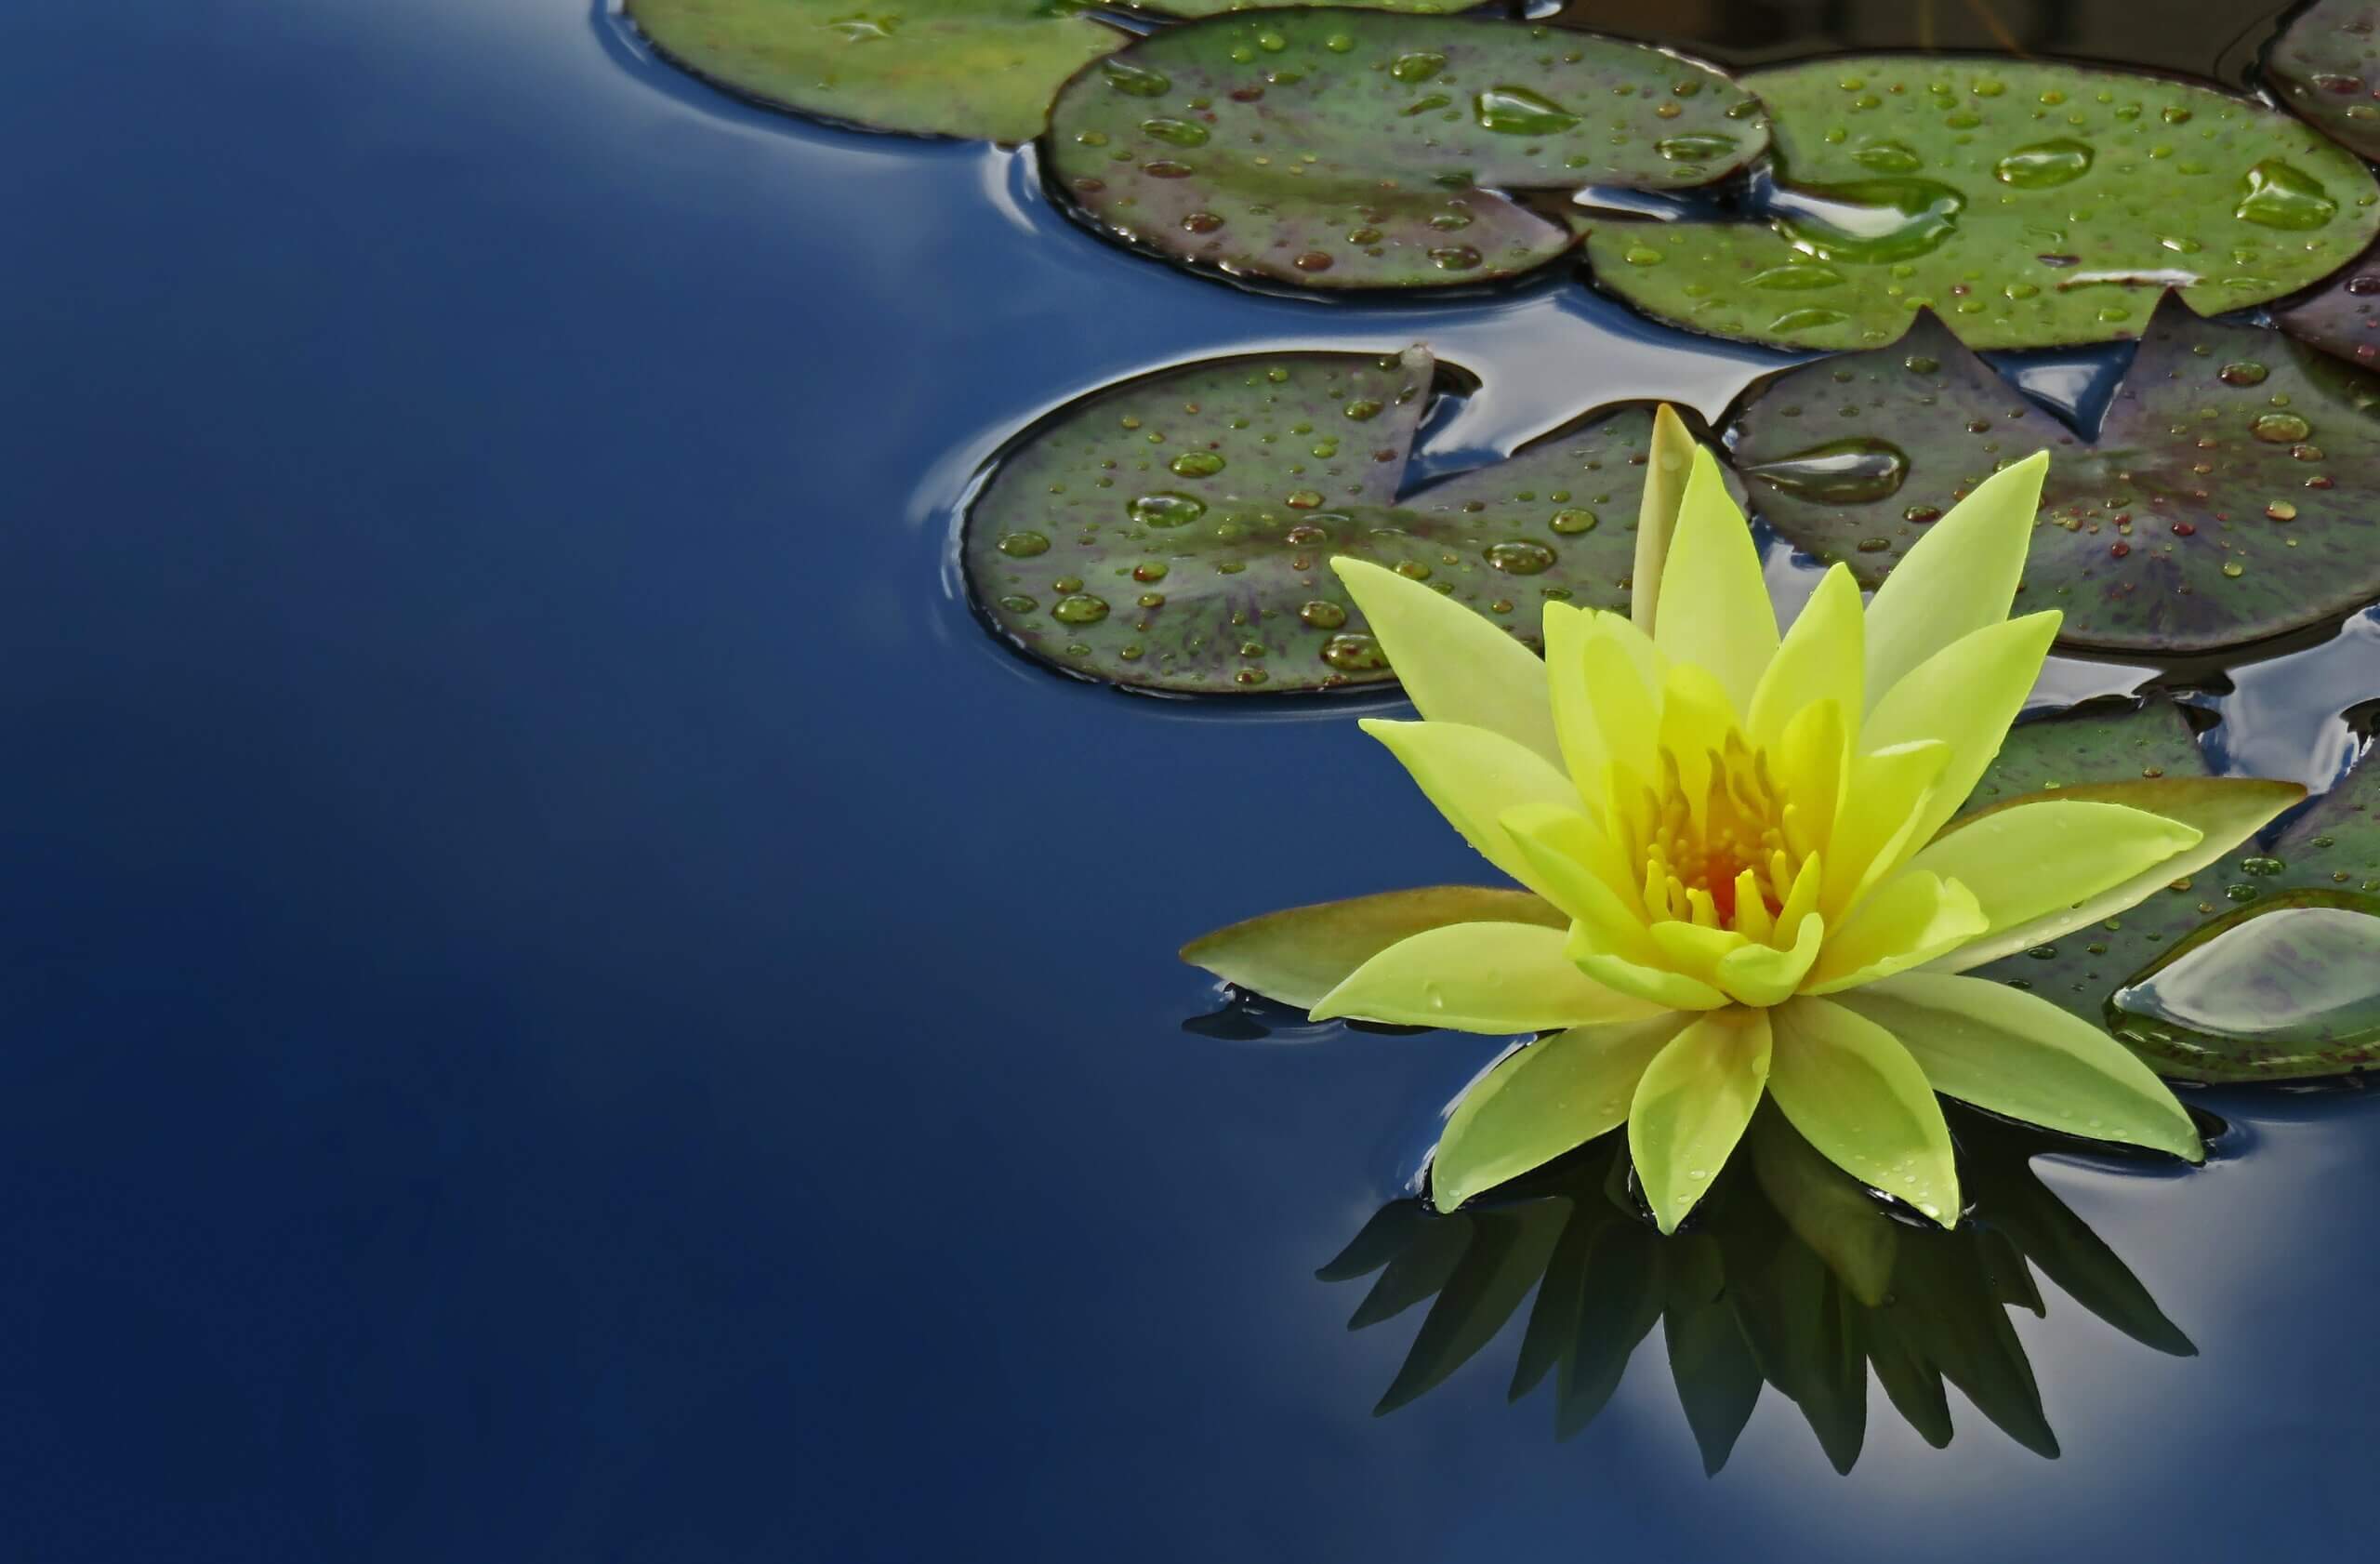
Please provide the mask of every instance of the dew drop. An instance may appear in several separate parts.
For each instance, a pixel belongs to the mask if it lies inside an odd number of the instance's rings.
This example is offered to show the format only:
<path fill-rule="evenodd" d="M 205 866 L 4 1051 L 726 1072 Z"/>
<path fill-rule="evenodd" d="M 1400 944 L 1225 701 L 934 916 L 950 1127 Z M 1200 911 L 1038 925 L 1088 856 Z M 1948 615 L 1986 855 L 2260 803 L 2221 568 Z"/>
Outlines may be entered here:
<path fill-rule="evenodd" d="M 2268 159 L 2252 166 L 2245 177 L 2247 190 L 2234 209 L 2234 217 L 2264 227 L 2291 231 L 2308 231 L 2325 226 L 2337 212 L 2337 205 L 2315 179 L 2281 159 Z"/>
<path fill-rule="evenodd" d="M 1820 504 L 1859 504 L 1883 500 L 1897 492 L 1906 479 L 1910 465 L 1908 457 L 1899 447 L 1874 437 L 1855 436 L 1821 444 L 1787 457 L 1743 466 L 1742 471 L 1790 495 Z"/>
<path fill-rule="evenodd" d="M 1475 95 L 1474 106 L 1477 122 L 1484 129 L 1501 134 L 1523 136 L 1556 135 L 1579 125 L 1580 118 L 1545 97 L 1522 86 L 1500 86 L 1484 90 Z"/>
<path fill-rule="evenodd" d="M 2090 171 L 2096 152 L 2088 143 L 2069 139 L 2060 139 L 2021 147 L 1999 160 L 1994 168 L 1995 177 L 2003 183 L 2024 189 L 2048 188 L 2069 183 Z"/>

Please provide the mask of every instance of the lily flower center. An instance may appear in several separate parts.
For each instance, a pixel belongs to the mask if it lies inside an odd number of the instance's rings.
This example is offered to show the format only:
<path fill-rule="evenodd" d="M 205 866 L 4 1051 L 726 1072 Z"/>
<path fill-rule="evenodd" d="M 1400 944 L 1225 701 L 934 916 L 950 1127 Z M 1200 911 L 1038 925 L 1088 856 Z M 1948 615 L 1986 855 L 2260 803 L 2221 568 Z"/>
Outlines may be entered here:
<path fill-rule="evenodd" d="M 1796 850 L 1788 828 L 1792 811 L 1771 773 L 1766 757 L 1731 731 L 1722 748 L 1683 756 L 1666 746 L 1660 750 L 1661 780 L 1644 791 L 1643 817 L 1649 825 L 1641 843 L 1646 909 L 1654 921 L 1673 920 L 1765 938 L 1787 904 L 1805 855 Z"/>

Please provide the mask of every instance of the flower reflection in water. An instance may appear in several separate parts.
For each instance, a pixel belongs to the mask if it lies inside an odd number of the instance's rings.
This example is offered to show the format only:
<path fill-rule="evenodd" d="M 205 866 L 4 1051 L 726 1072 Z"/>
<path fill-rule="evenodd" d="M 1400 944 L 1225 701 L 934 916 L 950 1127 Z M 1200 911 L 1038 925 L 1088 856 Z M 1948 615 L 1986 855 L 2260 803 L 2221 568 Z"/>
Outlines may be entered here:
<path fill-rule="evenodd" d="M 1771 1105 L 1756 1117 L 1746 1148 L 1689 1230 L 1664 1239 L 1633 1185 L 1623 1134 L 1613 1133 L 1448 1215 L 1414 1198 L 1384 1206 L 1318 1275 L 1330 1282 L 1378 1275 L 1349 1326 L 1364 1329 L 1429 1304 L 1411 1348 L 1375 1412 L 1394 1412 L 1437 1385 L 1487 1346 L 1535 1290 L 1509 1389 L 1514 1401 L 1552 1382 L 1557 1438 L 1575 1436 L 1603 1410 L 1637 1347 L 1659 1326 L 1675 1389 L 1710 1473 L 1721 1469 L 1766 1385 L 1796 1403 L 1837 1471 L 1849 1472 L 1864 1444 L 1871 1371 L 1897 1413 L 1937 1449 L 1954 1433 L 1946 1384 L 2022 1447 L 2053 1459 L 2059 1451 L 2010 1309 L 2047 1313 L 2035 1272 L 2117 1330 L 2162 1353 L 2190 1357 L 2196 1350 L 2122 1260 L 2032 1173 L 2029 1160 L 2061 1142 L 1953 1105 L 1950 1110 L 1971 1201 L 1967 1219 L 1947 1231 L 1871 1193 L 1815 1152 Z"/>

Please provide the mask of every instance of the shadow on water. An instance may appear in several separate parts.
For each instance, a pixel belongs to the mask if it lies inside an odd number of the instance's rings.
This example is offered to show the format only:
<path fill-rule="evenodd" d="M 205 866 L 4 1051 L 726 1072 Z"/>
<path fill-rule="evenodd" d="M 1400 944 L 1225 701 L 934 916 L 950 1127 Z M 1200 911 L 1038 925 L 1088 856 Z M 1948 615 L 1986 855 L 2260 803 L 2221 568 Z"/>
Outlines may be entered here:
<path fill-rule="evenodd" d="M 1349 1324 L 1361 1331 L 1428 1304 L 1409 1352 L 1374 1412 L 1390 1413 L 1437 1387 L 1495 1340 L 1534 1291 L 1508 1392 L 1515 1403 L 1550 1382 L 1556 1438 L 1575 1437 L 1604 1410 L 1638 1347 L 1659 1327 L 1675 1393 L 1711 1474 L 1722 1469 L 1766 1386 L 1796 1404 L 1835 1469 L 1848 1474 L 1865 1443 L 1871 1372 L 1894 1411 L 1934 1448 L 1947 1447 L 1953 1436 L 1950 1385 L 2015 1442 L 2047 1459 L 2060 1452 L 2012 1310 L 2045 1317 L 2049 1305 L 2035 1274 L 2122 1333 L 2162 1353 L 2193 1357 L 2196 1350 L 2122 1260 L 2031 1172 L 2030 1159 L 2060 1142 L 1948 1103 L 1969 1207 L 1958 1227 L 1947 1232 L 1877 1196 L 1827 1162 L 1771 1106 L 1764 1108 L 1721 1182 L 1683 1232 L 1663 1239 L 1635 1191 L 1623 1132 L 1616 1132 L 1452 1214 L 1408 1199 L 1382 1207 L 1317 1277 L 1329 1282 L 1378 1276 Z"/>

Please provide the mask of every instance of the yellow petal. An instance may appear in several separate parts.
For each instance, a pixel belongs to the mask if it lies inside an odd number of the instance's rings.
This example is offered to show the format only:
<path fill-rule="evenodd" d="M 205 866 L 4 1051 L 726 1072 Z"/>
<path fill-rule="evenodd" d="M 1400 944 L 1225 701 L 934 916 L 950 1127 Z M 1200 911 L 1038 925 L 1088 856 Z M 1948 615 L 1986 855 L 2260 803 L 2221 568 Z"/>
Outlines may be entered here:
<path fill-rule="evenodd" d="M 1843 794 L 1844 803 L 1825 848 L 1828 880 L 1819 906 L 1831 925 L 1844 922 L 1858 901 L 1927 838 L 1918 834 L 1924 809 L 1951 757 L 1950 746 L 1937 740 L 1894 746 L 1857 759 Z"/>
<path fill-rule="evenodd" d="M 1825 994 L 1865 984 L 1922 964 L 1977 937 L 1988 925 L 1975 896 L 1957 881 L 1906 869 L 1879 887 L 1860 904 L 1844 925 L 1831 933 L 1802 992 Z"/>
<path fill-rule="evenodd" d="M 2005 620 L 2021 576 L 2048 462 L 2047 452 L 2039 452 L 1987 479 L 1923 536 L 1889 575 L 1867 610 L 1867 665 L 1870 699 L 1877 699 L 1902 677 L 1964 636 Z"/>
<path fill-rule="evenodd" d="M 1723 1008 L 1730 1002 L 1724 991 L 1691 976 L 1650 962 L 1631 960 L 1605 947 L 1588 924 L 1575 923 L 1564 950 L 1566 957 L 1602 986 L 1665 1008 L 1682 1011 L 1708 1011 Z"/>
<path fill-rule="evenodd" d="M 1889 1030 L 1864 1015 L 1826 1000 L 1802 997 L 1772 1012 L 1773 1045 L 1768 1090 L 1786 1117 L 1811 1146 L 1862 1182 L 1902 1199 L 1945 1227 L 1956 1226 L 1961 1208 L 1952 1142 L 1933 1087 L 1923 1069 Z"/>
<path fill-rule="evenodd" d="M 1884 1027 L 1900 1039 L 1937 1091 L 1990 1111 L 2078 1135 L 2149 1146 L 2194 1161 L 2203 1160 L 2203 1146 L 2187 1111 L 2148 1067 L 2105 1032 L 2038 996 L 1979 978 L 1911 973 L 1843 996 L 1840 1002 Z"/>
<path fill-rule="evenodd" d="M 1632 581 L 1632 620 L 1648 637 L 1656 630 L 1657 608 L 1667 559 L 1676 529 L 1679 511 L 1697 453 L 1695 443 L 1673 409 L 1665 403 L 1656 409 L 1641 499 Z"/>
<path fill-rule="evenodd" d="M 1562 760 L 1546 688 L 1546 668 L 1533 653 L 1491 621 L 1431 589 L 1382 566 L 1341 556 L 1330 563 L 1363 614 L 1406 694 L 1425 720 L 1478 727 L 1501 735 L 1558 765 Z"/>
<path fill-rule="evenodd" d="M 1914 842 L 1927 842 L 1965 802 L 2003 745 L 2008 730 L 2034 685 L 2062 617 L 2054 610 L 1991 626 L 1957 640 L 1901 678 L 1876 702 L 1861 739 L 1871 750 L 1916 741 L 1939 740 L 1950 744 L 1951 751 L 1933 796 L 1921 808 L 1922 822 Z"/>
<path fill-rule="evenodd" d="M 1649 933 L 1653 944 L 1660 953 L 1659 964 L 1717 987 L 1715 974 L 1721 961 L 1729 955 L 1746 948 L 1751 942 L 1740 933 L 1671 919 L 1650 924 Z"/>
<path fill-rule="evenodd" d="M 1545 607 L 1543 625 L 1553 719 L 1562 759 L 1596 814 L 1601 813 L 1602 778 L 1607 766 L 1617 762 L 1641 782 L 1653 776 L 1653 730 L 1662 659 L 1654 645 L 1622 617 L 1551 602 Z"/>
<path fill-rule="evenodd" d="M 1747 733 L 1763 749 L 1778 745 L 1791 720 L 1817 702 L 1832 701 L 1842 712 L 1855 718 L 1866 710 L 1863 691 L 1865 655 L 1861 600 L 1858 585 L 1847 565 L 1832 564 L 1791 627 L 1763 675 L 1747 710 Z"/>
<path fill-rule="evenodd" d="M 1359 725 L 1391 749 L 1431 801 L 1473 847 L 1502 871 L 1551 900 L 1555 899 L 1498 822 L 1505 810 L 1526 803 L 1544 803 L 1576 811 L 1580 802 L 1576 789 L 1563 772 L 1522 745 L 1488 730 L 1447 722 L 1410 722 L 1365 718 Z"/>
<path fill-rule="evenodd" d="M 1598 947 L 1649 964 L 1659 960 L 1646 932 L 1646 921 L 1638 892 L 1630 884 L 1625 864 L 1618 850 L 1591 821 L 1575 811 L 1532 803 L 1505 811 L 1499 821 L 1538 878 L 1550 888 L 1549 901 L 1590 929 Z"/>
<path fill-rule="evenodd" d="M 1718 962 L 1713 982 L 1739 1003 L 1757 1006 L 1778 1005 L 1795 993 L 1816 963 L 1825 943 L 1823 920 L 1809 915 L 1798 921 L 1799 936 L 1790 949 L 1778 949 L 1767 944 L 1751 944 L 1727 954 Z"/>
<path fill-rule="evenodd" d="M 1832 699 L 1823 699 L 1804 708 L 1787 722 L 1777 748 L 1769 752 L 1786 804 L 1785 835 L 1795 852 L 1805 855 L 1830 852 L 1849 759 L 1844 709 Z"/>
<path fill-rule="evenodd" d="M 2062 802 L 2090 802 L 2148 812 L 2199 830 L 2199 840 L 2187 850 L 2081 901 L 1992 933 L 1940 960 L 1936 965 L 1948 972 L 1962 972 L 2050 941 L 2124 911 L 2172 881 L 2201 871 L 2253 837 L 2277 815 L 2303 799 L 2306 791 L 2295 783 L 2241 778 L 2177 777 L 2068 787 L 2052 795 L 2027 795 L 1957 822 L 1936 840 L 1938 846 L 1982 826 L 2004 811 L 2031 806 L 2052 797 Z"/>
<path fill-rule="evenodd" d="M 1658 741 L 1661 764 L 1676 764 L 1678 785 L 1687 801 L 1703 801 L 1711 784 L 1713 759 L 1729 751 L 1731 738 L 1740 745 L 1740 731 L 1731 700 L 1714 675 L 1705 668 L 1690 663 L 1672 663 L 1665 674 L 1658 720 Z M 1695 810 L 1698 819 L 1702 812 L 1698 802 Z"/>
<path fill-rule="evenodd" d="M 1624 787 L 1639 787 L 1659 778 L 1656 743 L 1666 662 L 1659 659 L 1659 675 L 1649 680 L 1644 654 L 1650 646 L 1625 622 L 1608 615 L 1597 615 L 1582 647 L 1589 700 L 1603 756 L 1624 775 L 1619 779 Z M 1583 790 L 1594 784 L 1591 774 L 1576 774 Z"/>
<path fill-rule="evenodd" d="M 1766 1012 L 1738 1008 L 1699 1018 L 1674 1037 L 1651 1062 L 1640 1080 L 1629 1113 L 1629 1141 L 1635 1171 L 1662 1232 L 1672 1232 L 1715 1181 L 1762 1097 L 1769 1067 L 1771 1040 Z"/>
<path fill-rule="evenodd" d="M 1564 934 L 1533 924 L 1479 922 L 1450 925 L 1409 936 L 1367 961 L 1313 1008 L 1315 1021 L 1342 1017 L 1492 1034 L 1518 1033 L 1645 1016 L 1656 1007 L 1596 985 L 1564 956 Z"/>
<path fill-rule="evenodd" d="M 1674 662 L 1698 664 L 1714 675 L 1737 712 L 1747 710 L 1764 671 L 1779 645 L 1777 627 L 1757 550 L 1747 523 L 1728 495 L 1711 452 L 1698 448 L 1679 512 L 1676 533 L 1662 570 L 1655 639 L 1661 651 Z"/>
<path fill-rule="evenodd" d="M 1568 1029 L 1517 1050 L 1461 1097 L 1440 1137 L 1431 1170 L 1431 1201 L 1441 1211 L 1452 1211 L 1474 1195 L 1518 1176 L 1624 1123 L 1634 1092 L 1648 1064 L 1693 1017 L 1667 1012 L 1645 1020 Z"/>
<path fill-rule="evenodd" d="M 2189 825 L 2120 805 L 2059 796 L 1996 811 L 1938 837 L 1911 858 L 1908 868 L 1959 881 L 1974 894 L 1990 923 L 1983 935 L 2016 927 L 2044 915 L 2069 909 L 2118 884 L 2136 879 L 2195 845 L 2203 834 Z"/>

